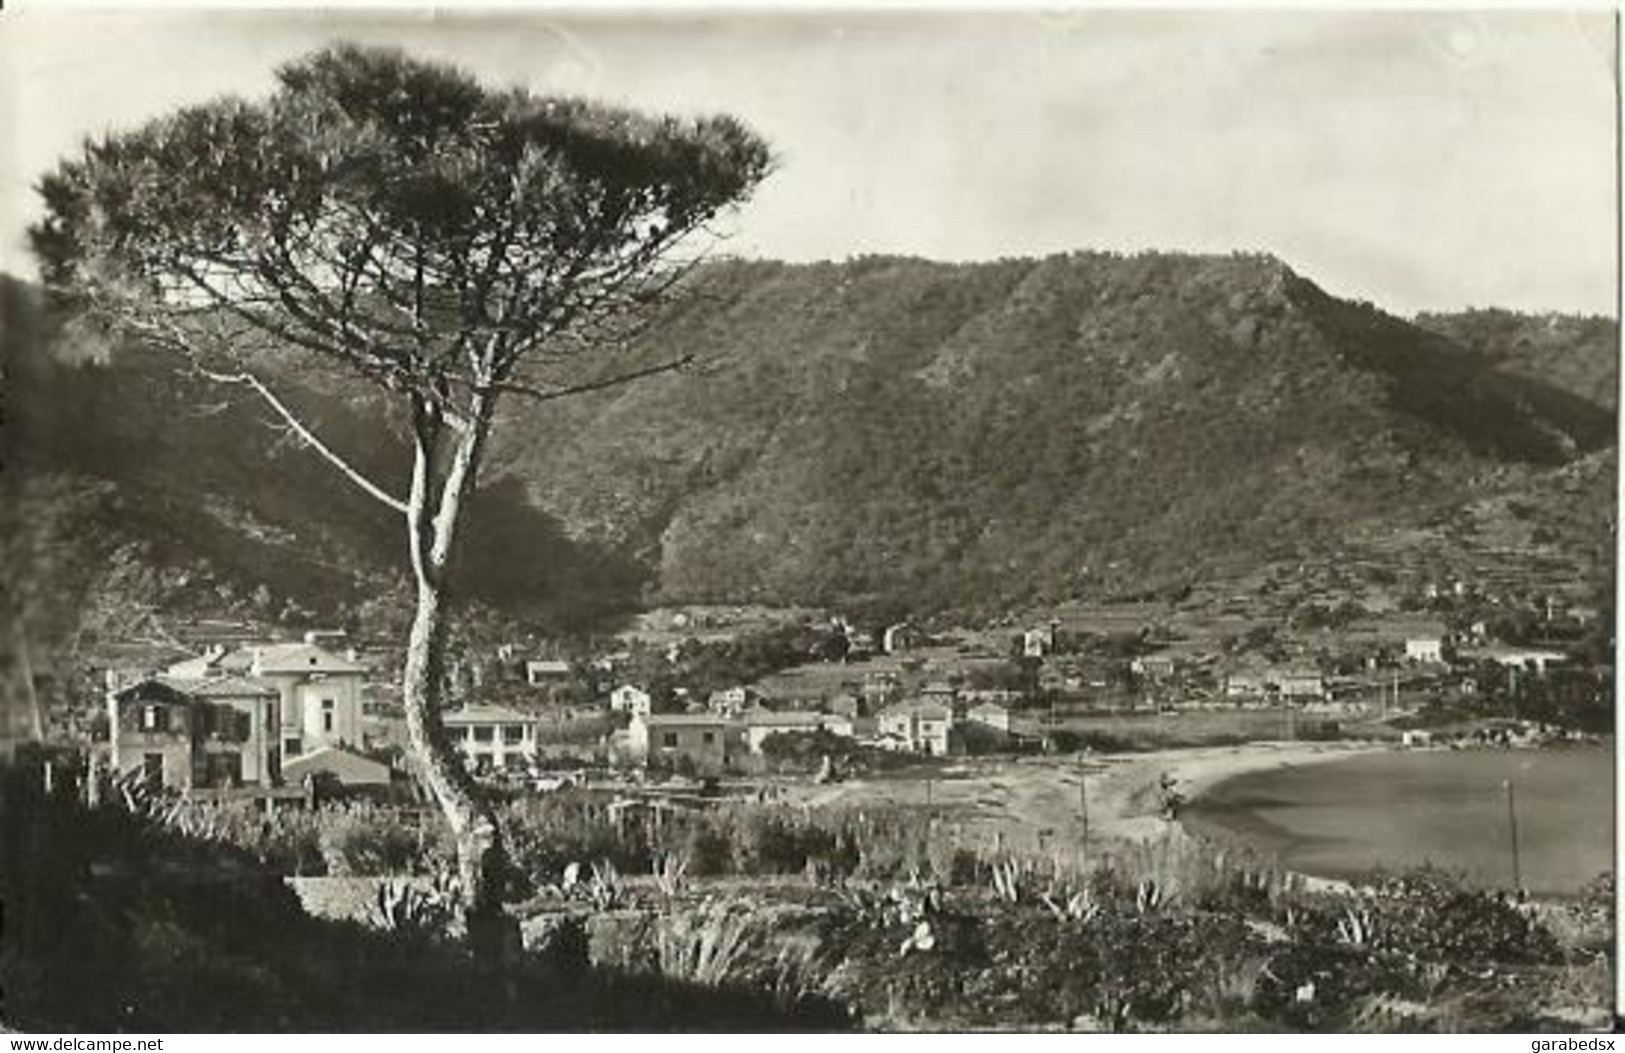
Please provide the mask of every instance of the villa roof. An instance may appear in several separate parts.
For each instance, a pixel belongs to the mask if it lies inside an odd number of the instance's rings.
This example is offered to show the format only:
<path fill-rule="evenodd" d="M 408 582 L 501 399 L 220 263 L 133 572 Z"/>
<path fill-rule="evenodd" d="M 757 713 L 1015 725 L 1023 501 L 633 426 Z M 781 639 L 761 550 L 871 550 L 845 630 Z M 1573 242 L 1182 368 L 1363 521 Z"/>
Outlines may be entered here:
<path fill-rule="evenodd" d="M 738 724 L 730 718 L 707 710 L 688 713 L 672 713 L 640 715 L 632 718 L 636 721 L 641 721 L 647 726 L 655 727 L 666 726 L 696 726 L 700 725 L 729 726 Z"/>
<path fill-rule="evenodd" d="M 163 676 L 155 679 L 188 695 L 199 698 L 233 698 L 277 696 L 279 692 L 275 684 L 263 678 L 233 674 L 224 676 L 204 677 L 181 677 Z"/>
<path fill-rule="evenodd" d="M 893 704 L 881 712 L 880 716 L 893 716 L 910 715 L 923 717 L 944 719 L 951 718 L 952 712 L 950 708 L 939 703 L 924 699 L 912 699 Z"/>
<path fill-rule="evenodd" d="M 297 673 L 350 674 L 366 673 L 365 667 L 314 644 L 294 642 L 246 645 L 215 655 L 199 655 L 171 666 L 171 670 L 183 669 L 189 671 L 179 675 L 186 676 L 194 669 L 203 672 L 248 674 L 258 664 L 260 675 Z"/>
<path fill-rule="evenodd" d="M 820 726 L 828 722 L 838 722 L 844 718 L 837 715 L 808 711 L 781 711 L 779 712 L 764 712 L 748 714 L 744 722 L 752 726 Z"/>
<path fill-rule="evenodd" d="M 442 721 L 448 725 L 532 723 L 535 719 L 531 716 L 505 707 L 483 704 L 473 704 L 445 714 Z"/>

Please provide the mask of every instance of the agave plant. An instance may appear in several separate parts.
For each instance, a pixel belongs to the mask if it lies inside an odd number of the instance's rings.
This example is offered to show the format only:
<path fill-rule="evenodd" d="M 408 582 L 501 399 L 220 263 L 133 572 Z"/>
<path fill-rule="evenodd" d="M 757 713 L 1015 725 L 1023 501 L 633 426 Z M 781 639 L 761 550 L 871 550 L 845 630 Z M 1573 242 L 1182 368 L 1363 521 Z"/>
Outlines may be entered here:
<path fill-rule="evenodd" d="M 1041 900 L 1058 921 L 1074 920 L 1087 922 L 1091 921 L 1099 915 L 1101 908 L 1088 888 L 1068 894 L 1065 888 L 1057 886 L 1041 895 Z"/>
<path fill-rule="evenodd" d="M 991 869 L 991 881 L 994 894 L 1000 899 L 1008 903 L 1014 904 L 1020 902 L 1022 869 L 1018 861 L 1012 857 L 994 863 Z"/>
<path fill-rule="evenodd" d="M 1341 944 L 1358 949 L 1364 949 L 1370 945 L 1374 936 L 1372 920 L 1368 911 L 1362 908 L 1357 911 L 1354 907 L 1345 907 L 1344 915 L 1337 923 L 1337 938 Z"/>
<path fill-rule="evenodd" d="M 1166 894 L 1163 887 L 1155 879 L 1147 878 L 1138 883 L 1136 894 L 1136 910 L 1143 915 L 1153 913 L 1161 909 L 1171 901 L 1171 897 Z"/>
<path fill-rule="evenodd" d="M 391 879 L 379 885 L 376 902 L 379 922 L 386 930 L 399 933 L 428 934 L 444 931 L 459 913 L 460 887 L 456 877 L 443 870 L 435 876 L 428 888 L 404 879 Z"/>
<path fill-rule="evenodd" d="M 688 857 L 667 852 L 655 854 L 651 861 L 652 871 L 657 886 L 662 896 L 669 900 L 678 896 L 686 887 L 686 873 L 688 866 Z"/>
<path fill-rule="evenodd" d="M 606 859 L 592 863 L 592 875 L 587 884 L 587 894 L 595 909 L 602 911 L 614 909 L 622 903 L 624 890 L 619 874 L 613 863 Z"/>

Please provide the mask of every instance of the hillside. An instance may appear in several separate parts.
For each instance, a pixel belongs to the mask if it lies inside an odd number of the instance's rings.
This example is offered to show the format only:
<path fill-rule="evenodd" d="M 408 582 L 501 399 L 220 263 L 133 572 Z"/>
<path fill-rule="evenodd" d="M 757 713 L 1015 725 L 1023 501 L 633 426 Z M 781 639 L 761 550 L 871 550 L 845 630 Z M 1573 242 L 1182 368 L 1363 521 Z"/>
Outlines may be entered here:
<path fill-rule="evenodd" d="M 836 264 L 719 263 L 708 266 L 634 354 L 700 353 L 706 367 L 532 412 L 516 405 L 497 446 L 469 561 L 470 591 L 491 604 L 568 626 L 654 600 L 791 602 L 988 615 L 1011 606 L 1201 578 L 1332 551 L 1351 534 L 1430 520 L 1613 446 L 1613 412 L 1449 335 L 1329 296 L 1273 258 L 1077 254 L 963 266 L 881 257 Z M 72 341 L 39 317 L 30 292 L 13 287 L 6 308 L 8 459 L 40 474 L 111 486 L 119 512 L 97 520 L 161 564 L 196 566 L 214 591 L 268 588 L 319 613 L 345 611 L 399 582 L 393 520 L 335 478 L 326 466 L 265 429 L 262 413 L 177 378 L 164 361 L 125 347 L 107 364 L 66 365 L 43 351 Z M 400 441 L 354 392 L 294 384 L 291 397 L 315 415 L 335 443 L 387 478 L 400 474 Z M 1591 360 L 1551 335 L 1552 357 Z M 1595 325 L 1572 330 L 1592 348 Z"/>
<path fill-rule="evenodd" d="M 1609 412 L 1540 382 L 1499 372 L 1454 342 L 1367 307 L 1334 300 L 1272 258 L 1079 255 L 961 266 L 874 258 L 841 265 L 738 264 L 709 272 L 703 301 L 660 333 L 663 345 L 699 351 L 726 365 L 704 379 L 668 378 L 524 422 L 510 440 L 538 499 L 576 530 L 642 544 L 668 597 L 823 602 L 905 597 L 913 606 L 983 608 L 1215 573 L 1333 545 L 1354 522 L 1427 514 L 1463 499 L 1508 467 L 1536 472 L 1613 442 Z"/>
<path fill-rule="evenodd" d="M 1539 379 L 1609 408 L 1617 408 L 1619 375 L 1619 330 L 1614 320 L 1594 316 L 1534 315 L 1500 309 L 1486 309 L 1452 313 L 1425 313 L 1414 319 L 1418 326 L 1439 333 L 1486 357 L 1500 370 Z"/>

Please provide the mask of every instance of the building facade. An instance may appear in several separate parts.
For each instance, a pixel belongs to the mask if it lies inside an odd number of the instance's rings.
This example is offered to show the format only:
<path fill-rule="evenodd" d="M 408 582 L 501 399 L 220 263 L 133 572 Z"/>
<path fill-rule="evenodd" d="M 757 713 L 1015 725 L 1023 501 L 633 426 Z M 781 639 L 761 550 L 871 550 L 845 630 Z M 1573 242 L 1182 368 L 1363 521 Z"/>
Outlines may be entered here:
<path fill-rule="evenodd" d="M 501 707 L 482 705 L 470 705 L 445 715 L 443 721 L 452 741 L 462 752 L 471 771 L 477 773 L 524 768 L 534 756 L 537 744 L 535 720 L 527 715 Z"/>

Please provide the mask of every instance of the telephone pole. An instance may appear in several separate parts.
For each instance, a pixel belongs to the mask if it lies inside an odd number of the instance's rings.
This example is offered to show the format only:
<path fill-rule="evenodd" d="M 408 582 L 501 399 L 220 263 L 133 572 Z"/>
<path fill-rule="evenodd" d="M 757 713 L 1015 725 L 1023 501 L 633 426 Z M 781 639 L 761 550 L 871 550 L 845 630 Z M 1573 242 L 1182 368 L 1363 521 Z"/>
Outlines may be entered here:
<path fill-rule="evenodd" d="M 1513 779 L 1503 780 L 1503 786 L 1506 796 L 1508 815 L 1512 872 L 1514 892 L 1521 892 L 1522 888 L 1519 844 L 1515 800 L 1515 791 Z"/>

